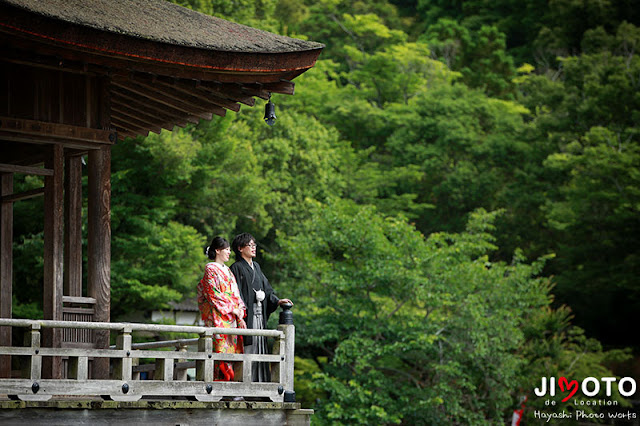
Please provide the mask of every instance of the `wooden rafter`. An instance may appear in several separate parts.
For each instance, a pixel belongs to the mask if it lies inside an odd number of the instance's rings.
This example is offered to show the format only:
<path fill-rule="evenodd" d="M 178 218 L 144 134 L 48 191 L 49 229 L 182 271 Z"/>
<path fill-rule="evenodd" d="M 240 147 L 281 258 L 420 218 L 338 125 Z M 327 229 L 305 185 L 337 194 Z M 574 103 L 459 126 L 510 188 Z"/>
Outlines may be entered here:
<path fill-rule="evenodd" d="M 188 81 L 175 79 L 167 77 L 146 75 L 141 73 L 138 73 L 131 76 L 132 80 L 148 85 L 156 85 L 159 90 L 168 90 L 169 92 L 180 93 L 192 98 L 195 103 L 202 103 L 203 106 L 212 105 L 225 108 L 236 112 L 240 110 L 240 105 L 234 100 L 227 97 L 213 94 L 208 95 L 197 89 L 195 81 L 191 80 L 192 84 Z"/>
<path fill-rule="evenodd" d="M 139 96 L 133 93 L 123 89 L 118 90 L 114 90 L 112 94 L 112 107 L 115 105 L 125 105 L 140 110 L 145 111 L 155 117 L 164 123 L 170 123 L 174 120 L 177 120 L 178 125 L 185 122 L 198 123 L 199 119 L 194 116 L 158 103 L 151 102 L 146 102 Z"/>
<path fill-rule="evenodd" d="M 240 84 L 225 84 L 214 82 L 196 81 L 196 87 L 200 90 L 202 90 L 220 97 L 227 97 L 235 101 L 251 107 L 255 105 L 255 99 L 250 95 L 243 91 Z"/>
<path fill-rule="evenodd" d="M 177 98 L 166 94 L 151 87 L 132 82 L 113 79 L 112 84 L 116 88 L 126 90 L 148 100 L 180 111 L 184 113 L 208 120 L 212 119 L 212 113 L 203 108 L 184 102 Z"/>
<path fill-rule="evenodd" d="M 133 117 L 128 115 L 124 115 L 114 110 L 112 113 L 112 122 L 115 123 L 123 122 L 136 127 L 140 129 L 146 129 L 154 133 L 159 134 L 162 129 L 154 124 L 140 119 L 137 117 Z"/>
<path fill-rule="evenodd" d="M 171 131 L 175 125 L 169 120 L 164 120 L 155 115 L 151 114 L 147 111 L 133 108 L 126 103 L 114 103 L 112 106 L 112 111 L 123 116 L 135 117 L 141 121 L 147 123 L 153 127 L 159 127 L 163 129 Z M 183 124 L 179 127 L 184 127 L 187 122 L 177 122 L 176 125 Z"/>

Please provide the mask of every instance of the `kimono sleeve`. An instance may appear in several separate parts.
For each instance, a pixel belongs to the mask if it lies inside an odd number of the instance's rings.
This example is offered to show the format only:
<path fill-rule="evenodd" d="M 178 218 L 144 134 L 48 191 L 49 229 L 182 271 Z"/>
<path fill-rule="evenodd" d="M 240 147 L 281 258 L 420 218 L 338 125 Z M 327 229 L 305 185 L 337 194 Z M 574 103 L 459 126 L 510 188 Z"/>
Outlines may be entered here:
<path fill-rule="evenodd" d="M 237 300 L 237 301 L 238 308 L 241 312 L 240 318 L 244 318 L 246 315 L 246 306 L 243 300 L 241 293 L 240 293 L 238 284 L 234 274 L 232 273 L 231 277 L 232 281 L 232 287 L 234 295 Z"/>
<path fill-rule="evenodd" d="M 235 262 L 230 268 L 231 271 L 236 281 L 240 294 L 242 300 L 245 304 L 245 309 L 247 304 L 251 301 L 248 297 L 248 286 L 245 279 L 243 274 L 242 274 L 240 262 Z"/>
<path fill-rule="evenodd" d="M 276 295 L 267 278 L 262 273 L 263 279 L 263 283 L 266 295 L 265 299 L 266 303 L 267 317 L 272 313 L 278 308 L 278 303 L 280 299 Z"/>

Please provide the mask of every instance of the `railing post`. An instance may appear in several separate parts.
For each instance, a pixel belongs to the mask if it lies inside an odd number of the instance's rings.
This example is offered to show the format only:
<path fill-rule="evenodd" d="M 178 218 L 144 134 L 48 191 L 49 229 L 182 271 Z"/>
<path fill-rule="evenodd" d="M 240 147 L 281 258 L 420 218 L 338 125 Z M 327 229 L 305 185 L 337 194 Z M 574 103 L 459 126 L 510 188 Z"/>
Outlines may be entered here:
<path fill-rule="evenodd" d="M 115 379 L 119 379 L 125 381 L 130 381 L 132 378 L 132 359 L 130 355 L 132 339 L 131 335 L 132 329 L 131 325 L 127 325 L 118 334 L 116 342 L 116 349 L 126 351 L 126 356 L 116 359 L 115 365 L 113 371 Z"/>
<path fill-rule="evenodd" d="M 173 381 L 174 369 L 174 363 L 173 359 L 160 358 L 156 358 L 156 368 L 154 374 L 154 380 Z"/>
<path fill-rule="evenodd" d="M 196 380 L 200 381 L 209 382 L 213 381 L 214 373 L 214 360 L 212 359 L 213 347 L 213 330 L 208 329 L 203 333 L 201 334 L 198 342 L 198 352 L 208 355 L 206 359 L 198 359 L 196 362 Z"/>
<path fill-rule="evenodd" d="M 294 379 L 295 340 L 295 327 L 293 323 L 293 313 L 291 312 L 292 304 L 281 304 L 282 311 L 280 313 L 278 329 L 284 332 L 284 348 L 280 347 L 280 355 L 284 357 L 284 361 L 280 363 L 279 381 L 283 384 L 284 390 L 284 402 L 295 402 Z"/>
<path fill-rule="evenodd" d="M 187 369 L 185 368 L 180 368 L 175 370 L 174 375 L 175 380 L 180 381 L 187 381 L 188 379 Z M 179 344 L 177 345 L 176 346 L 176 351 L 185 353 L 185 356 L 188 349 L 186 348 L 188 348 L 186 344 Z M 184 359 L 178 359 L 176 362 L 178 363 L 185 362 L 186 358 Z"/>
<path fill-rule="evenodd" d="M 27 375 L 31 380 L 37 380 L 41 379 L 42 373 L 42 356 L 39 355 L 41 347 L 41 339 L 40 324 L 36 323 L 33 323 L 30 330 L 25 334 L 25 346 L 31 347 L 32 351 L 28 368 Z"/>
<path fill-rule="evenodd" d="M 69 357 L 68 372 L 68 379 L 84 380 L 88 379 L 88 356 L 79 356 L 77 357 Z"/>
<path fill-rule="evenodd" d="M 136 359 L 132 359 L 132 379 L 135 380 L 140 380 L 140 371 L 133 371 L 133 367 L 138 366 L 139 364 L 139 358 L 134 358 Z"/>

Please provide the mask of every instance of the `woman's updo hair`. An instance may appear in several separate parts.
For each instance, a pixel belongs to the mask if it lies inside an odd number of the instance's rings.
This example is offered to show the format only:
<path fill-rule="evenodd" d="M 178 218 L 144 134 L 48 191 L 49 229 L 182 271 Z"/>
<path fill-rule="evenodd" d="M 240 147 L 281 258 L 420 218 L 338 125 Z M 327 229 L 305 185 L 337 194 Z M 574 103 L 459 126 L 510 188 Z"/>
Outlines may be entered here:
<path fill-rule="evenodd" d="M 230 246 L 229 242 L 225 239 L 219 236 L 215 236 L 212 240 L 209 246 L 204 248 L 204 252 L 210 260 L 215 260 L 216 256 L 216 250 L 226 249 Z"/>

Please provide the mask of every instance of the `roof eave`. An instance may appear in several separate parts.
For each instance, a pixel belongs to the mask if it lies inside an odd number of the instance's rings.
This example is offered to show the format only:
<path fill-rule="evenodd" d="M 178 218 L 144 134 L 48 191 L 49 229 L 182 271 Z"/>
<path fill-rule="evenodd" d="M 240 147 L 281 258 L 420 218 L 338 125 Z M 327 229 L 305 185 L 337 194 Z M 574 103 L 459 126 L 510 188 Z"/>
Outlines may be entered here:
<path fill-rule="evenodd" d="M 306 50 L 272 52 L 215 50 L 176 45 L 141 39 L 129 35 L 112 33 L 31 14 L 16 8 L 0 4 L 0 31 L 10 33 L 32 47 L 37 44 L 40 50 L 48 54 L 54 53 L 65 59 L 89 61 L 96 64 L 113 68 L 131 69 L 158 74 L 208 81 L 261 83 L 276 82 L 284 79 L 289 80 L 313 67 L 323 48 L 323 45 Z"/>

